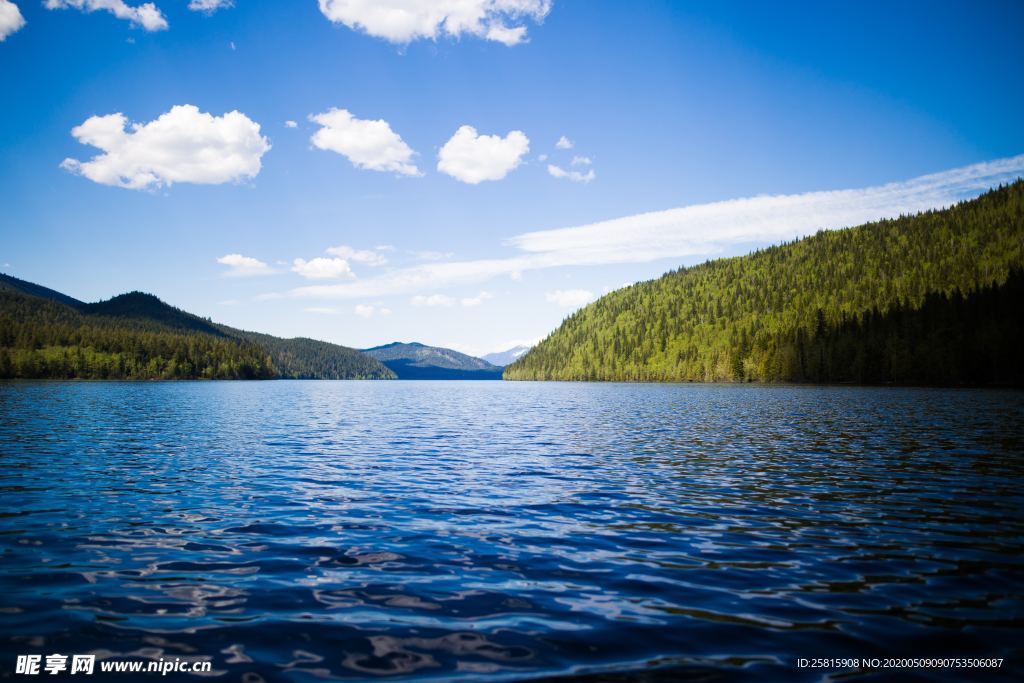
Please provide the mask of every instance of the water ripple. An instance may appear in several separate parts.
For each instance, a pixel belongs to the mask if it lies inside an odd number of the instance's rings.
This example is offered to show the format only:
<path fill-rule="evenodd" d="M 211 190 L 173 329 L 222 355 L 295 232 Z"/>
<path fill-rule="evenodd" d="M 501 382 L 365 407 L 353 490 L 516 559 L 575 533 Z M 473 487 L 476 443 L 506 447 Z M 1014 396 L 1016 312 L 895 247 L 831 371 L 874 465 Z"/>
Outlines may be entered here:
<path fill-rule="evenodd" d="M 974 656 L 1007 658 L 1006 668 L 987 677 L 1021 675 L 1024 589 L 1024 394 L 1008 392 L 788 387 L 422 382 L 279 382 L 258 383 L 0 383 L 0 637 L 5 677 L 16 653 L 95 653 L 99 657 L 179 657 L 213 661 L 214 678 L 251 683 L 332 679 L 501 680 L 571 676 L 583 680 L 624 680 L 821 680 L 823 673 L 794 668 L 796 657 Z M 960 680 L 959 672 L 925 672 L 922 680 Z"/>

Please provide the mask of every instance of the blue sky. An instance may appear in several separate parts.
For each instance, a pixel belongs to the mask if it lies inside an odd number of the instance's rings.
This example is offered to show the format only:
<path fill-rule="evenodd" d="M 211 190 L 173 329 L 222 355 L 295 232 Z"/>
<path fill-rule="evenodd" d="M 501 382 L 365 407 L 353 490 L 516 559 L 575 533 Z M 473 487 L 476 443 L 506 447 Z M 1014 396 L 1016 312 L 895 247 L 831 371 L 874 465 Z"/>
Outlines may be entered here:
<path fill-rule="evenodd" d="M 10 0 L 0 0 L 0 92 L 4 93 L 0 142 L 0 270 L 92 301 L 137 288 L 220 322 L 286 336 L 310 336 L 357 347 L 412 339 L 482 353 L 546 335 L 575 307 L 604 291 L 687 264 L 871 218 L 948 203 L 1024 170 L 1022 3 L 918 3 L 632 3 L 552 0 L 478 0 L 476 15 L 444 16 L 444 2 L 402 2 L 409 22 L 387 23 L 359 0 L 238 1 L 215 11 L 191 11 L 186 0 L 157 0 L 147 15 L 131 0 L 21 0 L 12 0 L 25 24 L 10 20 Z M 77 138 L 120 145 L 109 155 Z"/>

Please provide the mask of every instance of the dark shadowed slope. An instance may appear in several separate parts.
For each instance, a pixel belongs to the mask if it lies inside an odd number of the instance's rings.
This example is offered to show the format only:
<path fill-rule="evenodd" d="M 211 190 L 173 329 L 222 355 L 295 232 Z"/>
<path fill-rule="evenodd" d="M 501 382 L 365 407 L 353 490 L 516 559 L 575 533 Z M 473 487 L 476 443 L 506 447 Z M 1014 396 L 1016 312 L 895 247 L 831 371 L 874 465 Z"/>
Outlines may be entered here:
<path fill-rule="evenodd" d="M 50 289 L 43 286 L 4 274 L 0 273 L 0 291 L 14 291 L 58 302 L 74 308 L 85 305 L 80 301 L 55 290 Z"/>

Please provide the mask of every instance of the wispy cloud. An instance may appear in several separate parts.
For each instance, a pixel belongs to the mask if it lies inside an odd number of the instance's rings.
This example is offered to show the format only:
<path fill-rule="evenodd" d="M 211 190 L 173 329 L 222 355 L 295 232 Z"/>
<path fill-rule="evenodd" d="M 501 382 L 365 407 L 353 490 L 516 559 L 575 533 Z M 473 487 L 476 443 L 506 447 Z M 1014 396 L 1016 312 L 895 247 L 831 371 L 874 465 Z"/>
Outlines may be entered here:
<path fill-rule="evenodd" d="M 266 263 L 255 258 L 242 255 L 234 252 L 234 254 L 228 254 L 216 259 L 217 263 L 227 266 L 228 268 L 224 273 L 224 277 L 248 277 L 275 274 L 277 271 Z"/>
<path fill-rule="evenodd" d="M 596 178 L 596 172 L 591 168 L 585 173 L 574 170 L 566 170 L 554 164 L 549 164 L 547 167 L 548 173 L 555 178 L 566 179 L 570 180 L 574 182 L 588 183 Z"/>
<path fill-rule="evenodd" d="M 947 206 L 1024 175 L 1024 154 L 928 175 L 910 180 L 865 188 L 745 198 L 651 212 L 574 227 L 523 233 L 506 241 L 519 252 L 504 258 L 432 263 L 394 270 L 362 281 L 332 285 L 300 287 L 289 292 L 292 296 L 343 299 L 403 294 L 483 282 L 498 276 L 555 267 L 647 262 L 668 259 L 690 259 L 712 256 L 733 247 L 763 245 L 805 236 L 821 229 L 836 229 L 883 218 Z"/>
<path fill-rule="evenodd" d="M 410 302 L 413 306 L 434 307 L 448 307 L 453 306 L 455 302 L 454 298 L 440 294 L 434 294 L 427 296 L 420 295 L 412 297 Z"/>
<path fill-rule="evenodd" d="M 527 28 L 523 23 L 526 18 L 540 23 L 550 10 L 551 0 L 406 0 L 319 0 L 320 11 L 331 21 L 394 43 L 405 44 L 418 39 L 436 39 L 442 36 L 457 38 L 463 35 L 471 35 L 512 46 L 526 41 Z"/>
<path fill-rule="evenodd" d="M 411 250 L 407 252 L 417 260 L 426 261 L 438 261 L 453 257 L 453 252 L 446 252 L 427 250 Z"/>
<path fill-rule="evenodd" d="M 141 26 L 147 31 L 167 30 L 168 26 L 166 19 L 154 3 L 148 2 L 134 7 L 128 5 L 122 0 L 45 0 L 44 4 L 46 8 L 51 10 L 71 8 L 86 12 L 92 12 L 102 10 L 110 12 L 119 19 L 128 20 L 133 24 Z"/>
<path fill-rule="evenodd" d="M 573 289 L 569 290 L 557 290 L 545 293 L 545 300 L 558 306 L 564 308 L 578 308 L 592 301 L 595 297 L 594 293 L 588 290 L 580 289 Z"/>
<path fill-rule="evenodd" d="M 378 246 L 375 250 L 368 250 L 358 249 L 345 245 L 340 245 L 326 249 L 326 253 L 350 261 L 364 264 L 372 266 L 379 266 L 387 263 L 387 258 L 382 255 L 379 251 L 389 251 Z"/>
<path fill-rule="evenodd" d="M 307 261 L 301 258 L 294 259 L 291 270 L 306 279 L 352 279 L 356 277 L 347 260 L 340 258 L 328 258 L 318 257 Z"/>
<path fill-rule="evenodd" d="M 481 291 L 474 297 L 466 297 L 461 299 L 460 302 L 463 307 L 476 307 L 481 305 L 485 301 L 493 298 L 493 294 L 487 291 Z"/>
<path fill-rule="evenodd" d="M 188 7 L 189 10 L 203 12 L 210 14 L 220 9 L 233 7 L 233 0 L 190 0 Z"/>
<path fill-rule="evenodd" d="M 376 316 L 386 316 L 392 313 L 391 309 L 379 305 L 357 304 L 354 308 L 355 314 L 365 318 L 370 318 Z"/>

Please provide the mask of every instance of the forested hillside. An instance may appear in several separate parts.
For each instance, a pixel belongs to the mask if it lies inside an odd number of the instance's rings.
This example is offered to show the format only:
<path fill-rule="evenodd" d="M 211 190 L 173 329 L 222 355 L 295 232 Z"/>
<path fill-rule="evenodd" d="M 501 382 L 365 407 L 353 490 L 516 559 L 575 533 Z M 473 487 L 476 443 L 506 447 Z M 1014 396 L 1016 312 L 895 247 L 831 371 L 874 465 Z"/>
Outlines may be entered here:
<path fill-rule="evenodd" d="M 222 326 L 167 305 L 152 295 L 134 292 L 93 304 L 85 304 L 53 290 L 0 274 L 0 378 L 169 379 L 268 379 L 272 378 L 391 379 L 395 375 L 376 360 L 353 349 L 308 339 L 283 339 Z"/>
<path fill-rule="evenodd" d="M 1024 182 L 1019 181 L 950 208 L 819 234 L 743 256 L 711 261 L 610 293 L 567 318 L 553 334 L 505 370 L 506 379 L 669 381 L 848 381 L 922 383 L 1021 383 L 1019 348 L 1022 343 L 1020 275 L 1010 273 L 1024 266 Z"/>

